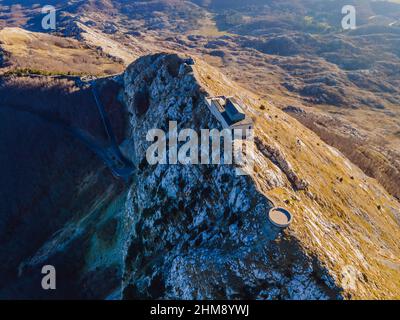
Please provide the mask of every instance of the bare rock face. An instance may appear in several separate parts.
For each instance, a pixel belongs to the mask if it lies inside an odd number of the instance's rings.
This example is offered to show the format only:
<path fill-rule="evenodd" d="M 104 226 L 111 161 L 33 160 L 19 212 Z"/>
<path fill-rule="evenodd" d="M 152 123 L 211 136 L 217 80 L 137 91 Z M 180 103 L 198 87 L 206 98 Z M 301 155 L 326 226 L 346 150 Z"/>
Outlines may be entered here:
<path fill-rule="evenodd" d="M 290 163 L 286 159 L 286 158 L 280 149 L 266 144 L 260 139 L 256 137 L 255 142 L 257 147 L 264 156 L 268 157 L 272 161 L 278 165 L 282 172 L 284 172 L 293 186 L 297 190 L 304 190 L 308 187 L 308 183 L 299 177 L 294 171 Z"/>

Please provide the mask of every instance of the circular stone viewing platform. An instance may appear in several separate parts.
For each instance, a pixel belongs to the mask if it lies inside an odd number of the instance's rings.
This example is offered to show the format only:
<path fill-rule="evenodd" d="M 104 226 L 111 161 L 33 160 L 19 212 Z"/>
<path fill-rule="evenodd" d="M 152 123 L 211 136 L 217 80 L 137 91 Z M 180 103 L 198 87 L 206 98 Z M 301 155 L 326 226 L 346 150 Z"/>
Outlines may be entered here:
<path fill-rule="evenodd" d="M 293 219 L 293 218 L 292 214 L 287 210 L 282 208 L 276 207 L 270 210 L 268 214 L 269 219 L 272 224 L 280 228 L 284 228 L 288 227 L 291 223 Z"/>

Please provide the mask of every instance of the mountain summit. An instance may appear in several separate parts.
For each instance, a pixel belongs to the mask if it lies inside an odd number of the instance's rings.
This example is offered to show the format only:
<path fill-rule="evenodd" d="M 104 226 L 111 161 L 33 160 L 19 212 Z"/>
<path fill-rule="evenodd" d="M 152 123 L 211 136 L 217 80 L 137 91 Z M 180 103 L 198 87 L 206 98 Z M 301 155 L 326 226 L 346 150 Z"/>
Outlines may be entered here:
<path fill-rule="evenodd" d="M 400 204 L 374 180 L 368 177 L 338 151 L 326 144 L 314 133 L 258 95 L 243 88 L 199 58 L 159 52 L 139 58 L 120 75 L 94 80 L 71 76 L 10 75 L 2 78 L 0 89 L 0 129 L 0 166 L 3 178 L 0 182 L 1 196 L 1 212 L 8 213 L 1 219 L 0 262 L 6 269 L 0 278 L 0 297 L 15 298 L 71 298 L 268 299 L 398 298 L 400 294 L 399 267 L 396 257 L 400 256 L 399 242 Z M 146 152 L 151 144 L 146 137 L 150 129 L 168 130 L 169 122 L 176 122 L 179 129 L 221 129 L 221 124 L 207 106 L 207 97 L 232 96 L 242 104 L 243 113 L 254 122 L 254 170 L 248 175 L 238 176 L 235 165 L 148 164 Z M 268 220 L 268 211 L 275 206 L 284 207 L 292 213 L 293 221 L 287 229 L 278 228 Z M 40 285 L 42 265 L 57 266 L 57 290 L 53 292 L 42 291 Z M 130 174 L 123 177 L 116 175 L 109 139 L 112 130 L 124 166 L 129 164 Z M 11 190 L 23 190 L 23 194 L 14 195 Z M 23 159 L 16 168 L 16 158 Z"/>

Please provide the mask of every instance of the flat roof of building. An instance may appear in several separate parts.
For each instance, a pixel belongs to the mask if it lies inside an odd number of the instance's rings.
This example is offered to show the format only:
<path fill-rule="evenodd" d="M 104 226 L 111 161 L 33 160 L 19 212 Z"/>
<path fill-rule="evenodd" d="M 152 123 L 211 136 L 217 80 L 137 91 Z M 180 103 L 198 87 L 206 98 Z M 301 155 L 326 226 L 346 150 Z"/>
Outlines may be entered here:
<path fill-rule="evenodd" d="M 240 104 L 235 98 L 231 97 L 226 99 L 226 106 L 230 105 L 229 104 L 234 108 L 237 113 L 240 113 L 245 114 L 245 113 L 242 108 Z"/>
<path fill-rule="evenodd" d="M 218 110 L 228 125 L 233 127 L 240 126 L 252 126 L 253 122 L 251 118 L 247 116 L 247 115 L 243 110 L 239 102 L 234 98 L 233 97 L 217 96 L 218 97 L 214 97 L 208 98 L 209 102 L 214 104 L 214 105 Z M 245 118 L 243 120 L 235 122 L 232 121 L 226 111 L 226 104 L 230 102 L 233 106 L 238 112 L 245 114 Z"/>

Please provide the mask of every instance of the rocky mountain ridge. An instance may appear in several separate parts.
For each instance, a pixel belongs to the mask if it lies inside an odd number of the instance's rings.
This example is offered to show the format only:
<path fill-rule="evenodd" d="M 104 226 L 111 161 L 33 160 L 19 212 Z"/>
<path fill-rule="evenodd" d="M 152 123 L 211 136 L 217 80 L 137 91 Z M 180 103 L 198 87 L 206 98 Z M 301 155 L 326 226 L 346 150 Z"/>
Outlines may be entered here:
<path fill-rule="evenodd" d="M 2 211 L 11 213 L 4 226 L 10 234 L 2 238 L 2 247 L 6 249 L 0 257 L 3 265 L 8 265 L 7 278 L 2 278 L 0 297 L 90 298 L 115 299 L 127 298 L 218 299 L 234 298 L 287 299 L 399 298 L 399 220 L 400 204 L 373 179 L 369 178 L 339 152 L 325 144 L 311 131 L 264 99 L 243 88 L 200 59 L 194 57 L 195 65 L 187 66 L 187 57 L 174 54 L 154 54 L 137 59 L 122 75 L 97 80 L 101 98 L 113 115 L 113 128 L 125 128 L 118 136 L 122 152 L 137 165 L 137 174 L 126 184 L 112 176 L 108 168 L 80 142 L 81 164 L 74 158 L 60 158 L 60 167 L 66 172 L 82 170 L 71 188 L 65 184 L 70 179 L 61 179 L 55 184 L 44 183 L 43 188 L 35 197 L 43 216 L 51 221 L 46 232 L 34 228 L 35 211 L 23 217 L 24 208 L 32 205 L 18 206 L 16 198 L 4 199 Z M 207 109 L 205 96 L 234 95 L 244 103 L 246 113 L 255 120 L 255 134 L 258 142 L 254 153 L 255 167 L 251 176 L 236 176 L 234 166 L 149 165 L 145 159 L 146 133 L 153 128 L 167 128 L 169 121 L 177 121 L 181 128 L 219 128 L 219 124 Z M 89 123 L 93 136 L 101 139 L 100 127 L 95 126 L 96 110 L 88 99 L 86 116 L 72 112 L 66 122 L 87 130 Z M 40 269 L 43 264 L 53 264 L 59 269 L 59 290 L 51 294 L 40 290 Z M 288 230 L 279 230 L 268 221 L 267 212 L 274 205 L 284 206 L 294 214 L 294 221 Z M 89 83 L 78 82 L 63 93 L 68 97 L 72 93 L 90 96 Z M 2 98 L 1 110 L 8 118 L 22 102 Z M 1 167 L 7 169 L 13 161 L 11 152 L 0 152 L 3 156 Z M 41 169 L 47 160 L 38 149 L 33 160 Z M 9 128 L 10 133 L 21 131 L 17 136 L 25 136 L 31 128 Z M 11 135 L 1 135 L 5 146 L 11 146 Z M 63 153 L 64 145 L 59 145 L 50 158 Z M 35 115 L 41 118 L 49 112 L 45 106 Z M 20 242 L 10 235 L 25 230 Z M 50 198 L 55 208 L 46 210 L 45 200 Z M 50 119 L 59 127 L 59 115 Z M 69 202 L 59 202 L 62 193 Z M 63 113 L 74 107 L 63 106 Z M 86 153 L 92 160 L 85 163 Z M 29 104 L 23 112 L 31 112 Z M 76 149 L 76 141 L 69 144 Z"/>

